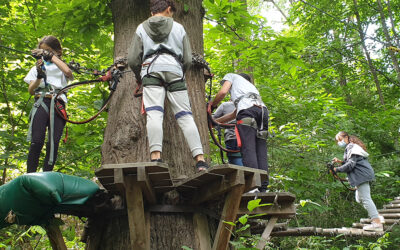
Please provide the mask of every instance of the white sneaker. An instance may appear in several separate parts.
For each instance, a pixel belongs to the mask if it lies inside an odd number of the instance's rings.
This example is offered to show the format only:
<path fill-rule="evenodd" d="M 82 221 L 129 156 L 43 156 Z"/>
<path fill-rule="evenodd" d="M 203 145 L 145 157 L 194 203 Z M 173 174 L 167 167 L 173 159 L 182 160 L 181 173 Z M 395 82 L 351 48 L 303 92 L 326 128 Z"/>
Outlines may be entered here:
<path fill-rule="evenodd" d="M 369 225 L 367 225 L 363 227 L 363 230 L 368 231 L 383 232 L 383 227 L 382 223 L 377 223 L 373 222 Z"/>
<path fill-rule="evenodd" d="M 258 188 L 254 188 L 256 189 L 251 190 L 248 192 L 246 192 L 251 194 L 254 193 L 259 193 L 260 192 Z"/>
<path fill-rule="evenodd" d="M 383 224 L 385 223 L 385 218 L 381 215 L 379 215 L 380 222 Z"/>

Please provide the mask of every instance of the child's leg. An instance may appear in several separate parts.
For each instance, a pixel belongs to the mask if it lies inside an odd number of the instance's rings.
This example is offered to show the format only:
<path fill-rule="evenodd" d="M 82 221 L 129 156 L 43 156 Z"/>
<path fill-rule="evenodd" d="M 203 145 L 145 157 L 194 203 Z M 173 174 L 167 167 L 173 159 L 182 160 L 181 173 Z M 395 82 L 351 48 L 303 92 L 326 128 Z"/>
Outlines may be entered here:
<path fill-rule="evenodd" d="M 32 137 L 28 155 L 27 164 L 27 172 L 29 173 L 36 172 L 38 166 L 40 154 L 45 140 L 46 127 L 48 123 L 48 115 L 46 111 L 40 106 L 37 111 L 34 117 L 32 127 Z"/>
<path fill-rule="evenodd" d="M 143 101 L 147 116 L 146 119 L 147 136 L 148 138 L 150 151 L 151 153 L 156 152 L 162 152 L 163 131 L 162 127 L 164 112 L 165 88 L 160 86 L 147 86 L 143 88 Z"/>
<path fill-rule="evenodd" d="M 55 112 L 53 113 L 55 114 L 54 121 L 54 135 L 53 133 L 54 139 L 54 155 L 53 164 L 49 165 L 48 163 L 50 155 L 50 127 L 49 125 L 48 141 L 46 145 L 46 156 L 44 162 L 43 171 L 52 171 L 56 162 L 58 153 L 59 143 L 63 133 L 63 129 L 64 129 L 66 123 L 64 119 L 63 119 Z"/>
<path fill-rule="evenodd" d="M 369 182 L 365 182 L 357 186 L 358 195 L 359 199 L 363 206 L 367 211 L 369 216 L 371 219 L 375 219 L 379 218 L 379 215 L 375 205 L 370 195 L 370 187 Z"/>
<path fill-rule="evenodd" d="M 178 124 L 182 130 L 194 158 L 199 155 L 203 155 L 203 149 L 198 130 L 193 118 L 192 114 L 188 94 L 186 89 L 181 91 L 171 92 L 167 92 L 167 96 L 171 104 L 171 108 L 174 114 Z"/>

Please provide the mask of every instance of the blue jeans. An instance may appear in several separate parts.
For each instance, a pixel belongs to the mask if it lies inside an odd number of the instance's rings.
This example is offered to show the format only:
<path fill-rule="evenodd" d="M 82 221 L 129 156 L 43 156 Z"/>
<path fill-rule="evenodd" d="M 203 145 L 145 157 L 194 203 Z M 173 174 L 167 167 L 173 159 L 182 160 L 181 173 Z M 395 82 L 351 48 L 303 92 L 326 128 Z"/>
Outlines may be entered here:
<path fill-rule="evenodd" d="M 242 157 L 240 152 L 236 153 L 229 153 L 229 152 L 227 153 L 228 161 L 231 164 L 242 166 L 243 166 Z M 237 140 L 235 139 L 231 139 L 233 140 L 229 140 L 225 141 L 226 148 L 232 150 L 240 150 L 240 149 L 237 144 Z"/>

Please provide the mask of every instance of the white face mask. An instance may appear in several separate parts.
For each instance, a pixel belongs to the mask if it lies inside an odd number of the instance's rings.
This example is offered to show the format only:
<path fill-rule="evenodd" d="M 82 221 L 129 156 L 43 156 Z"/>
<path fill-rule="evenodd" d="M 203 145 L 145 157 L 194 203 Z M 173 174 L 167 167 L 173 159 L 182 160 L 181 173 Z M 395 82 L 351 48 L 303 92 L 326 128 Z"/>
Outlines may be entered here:
<path fill-rule="evenodd" d="M 338 142 L 338 146 L 341 147 L 346 147 L 347 145 L 347 143 L 343 140 L 342 140 Z"/>

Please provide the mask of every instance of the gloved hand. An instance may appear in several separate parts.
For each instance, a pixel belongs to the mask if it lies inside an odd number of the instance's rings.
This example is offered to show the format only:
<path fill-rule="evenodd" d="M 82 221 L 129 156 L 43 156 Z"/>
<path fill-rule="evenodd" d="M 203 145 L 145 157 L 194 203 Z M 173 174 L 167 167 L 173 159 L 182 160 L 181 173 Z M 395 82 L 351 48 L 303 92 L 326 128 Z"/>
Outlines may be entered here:
<path fill-rule="evenodd" d="M 54 55 L 51 51 L 40 49 L 36 49 L 32 50 L 32 56 L 36 58 L 37 59 L 39 59 L 43 57 L 44 60 L 48 62 L 51 62 L 51 60 Z"/>
<path fill-rule="evenodd" d="M 40 59 L 36 62 L 37 78 L 38 79 L 43 79 L 45 77 L 45 73 L 42 68 L 43 62 L 43 61 L 44 60 Z"/>

